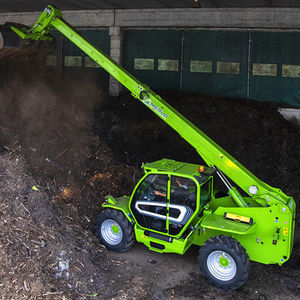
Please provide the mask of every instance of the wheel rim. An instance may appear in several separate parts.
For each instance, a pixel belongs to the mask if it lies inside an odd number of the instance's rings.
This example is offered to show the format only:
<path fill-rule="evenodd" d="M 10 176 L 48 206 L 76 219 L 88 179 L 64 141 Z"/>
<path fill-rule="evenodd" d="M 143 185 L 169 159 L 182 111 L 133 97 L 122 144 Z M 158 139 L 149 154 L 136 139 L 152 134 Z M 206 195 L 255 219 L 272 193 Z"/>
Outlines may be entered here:
<path fill-rule="evenodd" d="M 123 233 L 121 228 L 117 222 L 111 219 L 108 219 L 104 221 L 101 226 L 101 233 L 103 238 L 107 243 L 111 245 L 115 245 L 119 244 L 122 240 L 123 236 Z"/>
<path fill-rule="evenodd" d="M 233 258 L 227 253 L 223 251 L 214 251 L 208 256 L 207 261 L 207 266 L 210 273 L 217 279 L 223 281 L 228 281 L 232 279 L 233 279 L 236 274 L 237 269 L 236 264 Z"/>

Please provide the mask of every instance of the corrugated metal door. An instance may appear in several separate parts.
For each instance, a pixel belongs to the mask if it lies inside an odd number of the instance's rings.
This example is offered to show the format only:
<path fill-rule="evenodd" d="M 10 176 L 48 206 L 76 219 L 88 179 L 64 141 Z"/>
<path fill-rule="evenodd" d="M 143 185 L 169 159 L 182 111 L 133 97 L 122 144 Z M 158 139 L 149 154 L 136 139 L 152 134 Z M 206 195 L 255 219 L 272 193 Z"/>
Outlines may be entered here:
<path fill-rule="evenodd" d="M 231 97 L 247 97 L 247 83 L 248 61 L 248 32 L 229 31 L 187 30 L 184 35 L 184 56 L 182 86 L 182 90 L 186 92 L 196 92 L 205 95 Z"/>
<path fill-rule="evenodd" d="M 181 31 L 173 30 L 124 30 L 123 57 L 123 65 L 127 70 L 141 81 L 146 84 L 151 88 L 155 90 L 180 90 L 180 84 L 181 46 L 181 39 L 182 35 Z"/>
<path fill-rule="evenodd" d="M 68 39 L 64 38 L 63 40 L 64 64 L 64 68 L 65 72 L 70 72 L 74 76 L 76 76 L 76 73 L 81 74 L 83 72 L 87 72 L 87 74 L 94 74 L 95 78 L 99 79 L 98 84 L 102 86 L 107 86 L 109 77 L 108 73 L 91 59 L 74 44 Z M 86 29 L 84 30 L 78 30 L 85 38 L 103 51 L 108 54 L 110 53 L 110 37 L 108 31 L 103 29 L 97 30 L 93 29 L 93 30 Z"/>
<path fill-rule="evenodd" d="M 300 106 L 300 33 L 296 32 L 251 32 L 251 60 L 250 91 L 249 98 L 259 100 L 265 101 L 284 102 L 293 105 Z"/>
<path fill-rule="evenodd" d="M 300 107 L 300 55 L 300 32 L 271 32 L 216 30 L 160 30 L 156 29 L 146 30 L 129 29 L 124 31 L 123 56 L 123 65 L 131 73 L 154 90 L 165 90 L 194 92 L 210 96 L 235 97 L 286 103 Z M 65 71 L 70 72 L 74 75 L 81 73 L 85 69 L 88 74 L 95 73 L 101 84 L 107 85 L 109 76 L 105 71 L 94 63 L 71 42 L 65 39 L 63 44 Z M 87 38 L 106 53 L 110 53 L 110 38 L 107 30 L 80 30 Z M 50 65 L 55 63 L 55 57 L 51 57 Z"/>

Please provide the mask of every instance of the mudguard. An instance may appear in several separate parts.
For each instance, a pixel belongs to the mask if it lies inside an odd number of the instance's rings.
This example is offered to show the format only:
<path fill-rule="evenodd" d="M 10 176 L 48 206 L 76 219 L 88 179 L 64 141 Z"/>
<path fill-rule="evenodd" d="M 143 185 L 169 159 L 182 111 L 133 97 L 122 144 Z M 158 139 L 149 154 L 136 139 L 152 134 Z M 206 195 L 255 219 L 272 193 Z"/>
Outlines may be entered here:
<path fill-rule="evenodd" d="M 122 211 L 128 220 L 132 223 L 134 223 L 134 221 L 129 209 L 129 203 L 130 197 L 126 196 L 116 198 L 112 197 L 114 196 L 108 195 L 106 196 L 105 197 L 105 201 L 102 205 L 103 208 L 109 208 L 116 209 Z"/>

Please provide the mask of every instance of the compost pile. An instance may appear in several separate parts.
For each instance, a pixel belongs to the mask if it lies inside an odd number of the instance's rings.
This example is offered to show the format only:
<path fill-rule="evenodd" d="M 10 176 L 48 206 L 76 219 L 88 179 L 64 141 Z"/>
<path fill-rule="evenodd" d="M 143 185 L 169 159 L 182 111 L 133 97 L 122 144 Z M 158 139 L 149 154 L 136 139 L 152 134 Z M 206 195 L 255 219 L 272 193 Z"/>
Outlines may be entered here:
<path fill-rule="evenodd" d="M 0 295 L 5 298 L 78 299 L 98 298 L 103 299 L 114 297 L 118 299 L 150 299 L 154 294 L 155 280 L 162 280 L 158 274 L 140 268 L 136 265 L 114 260 L 106 250 L 99 244 L 94 231 L 95 220 L 101 209 L 101 204 L 106 194 L 119 195 L 130 194 L 137 180 L 141 175 L 140 164 L 165 157 L 177 160 L 198 163 L 202 162 L 194 149 L 151 112 L 126 93 L 114 100 L 97 88 L 97 78 L 80 76 L 76 79 L 39 66 L 23 64 L 21 68 L 11 65 L 1 67 L 0 73 L 7 75 L 0 85 L 0 225 Z M 300 150 L 299 127 L 283 119 L 274 105 L 243 100 L 212 99 L 194 95 L 168 93 L 163 95 L 165 99 L 260 178 L 273 186 L 281 187 L 285 193 L 293 195 L 296 200 L 300 198 L 299 183 L 300 179 L 298 154 Z M 274 280 L 278 282 L 278 288 L 292 297 L 298 295 L 300 286 L 296 281 L 299 276 L 299 241 L 295 246 L 294 257 L 282 268 L 274 266 L 267 269 L 268 279 L 261 283 L 265 267 L 257 264 L 252 279 L 241 290 L 227 295 L 208 285 L 199 274 L 192 274 L 190 282 L 181 282 L 162 292 L 166 298 L 187 297 L 196 298 L 205 293 L 210 300 L 216 297 L 234 298 L 252 295 L 255 299 L 255 292 L 248 286 L 259 286 L 263 289 L 274 286 Z"/>
<path fill-rule="evenodd" d="M 1 106 L 0 111 L 1 119 L 0 176 L 0 221 L 1 225 L 0 238 L 0 295 L 6 299 L 10 298 L 21 299 L 66 297 L 70 299 L 101 296 L 107 298 L 117 294 L 121 288 L 111 279 L 117 274 L 112 271 L 106 249 L 100 245 L 94 233 L 94 223 L 105 195 L 112 193 L 116 194 L 126 186 L 129 190 L 132 186 L 132 180 L 128 183 L 121 175 L 122 165 L 113 159 L 110 149 L 93 134 L 92 124 L 94 108 L 106 99 L 103 93 L 94 86 L 92 77 L 87 80 L 73 81 L 33 65 L 20 67 L 5 66 L 6 81 L 2 83 L 0 91 Z M 130 172 L 132 168 L 128 167 L 123 173 Z"/>
<path fill-rule="evenodd" d="M 296 198 L 299 193 L 300 172 L 298 167 L 299 161 L 298 154 L 300 150 L 300 127 L 284 119 L 277 111 L 278 106 L 271 103 L 263 103 L 254 101 L 227 99 L 212 99 L 195 95 L 164 93 L 162 97 L 205 133 L 245 166 L 259 178 L 272 186 L 279 187 Z M 106 103 L 107 112 L 103 107 L 96 115 L 98 133 L 112 149 L 120 159 L 130 165 L 133 164 L 137 165 L 143 161 L 151 161 L 165 157 L 195 163 L 203 163 L 197 152 L 165 123 L 158 118 L 141 103 L 131 99 L 128 95 L 124 95 L 117 101 Z"/>

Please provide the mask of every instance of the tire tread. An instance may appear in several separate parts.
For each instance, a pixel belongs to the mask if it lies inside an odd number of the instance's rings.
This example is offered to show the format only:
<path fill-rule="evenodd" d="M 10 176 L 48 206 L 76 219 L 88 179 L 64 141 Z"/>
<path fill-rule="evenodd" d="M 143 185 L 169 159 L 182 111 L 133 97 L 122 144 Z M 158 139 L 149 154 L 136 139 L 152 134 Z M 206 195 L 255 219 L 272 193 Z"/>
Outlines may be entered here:
<path fill-rule="evenodd" d="M 248 278 L 250 271 L 250 264 L 249 257 L 244 247 L 236 240 L 228 236 L 219 235 L 208 239 L 202 246 L 200 249 L 198 258 L 199 262 L 199 266 L 208 281 L 217 287 L 226 291 L 231 290 L 235 290 L 242 286 Z M 217 250 L 218 249 L 230 252 L 229 254 L 235 259 L 237 266 L 239 266 L 237 260 L 241 260 L 240 271 L 236 279 L 229 283 L 223 282 L 211 276 L 207 268 L 206 259 L 210 252 Z"/>
<path fill-rule="evenodd" d="M 115 252 L 124 252 L 128 250 L 129 250 L 134 243 L 135 239 L 134 238 L 134 233 L 133 226 L 128 220 L 122 212 L 118 210 L 109 208 L 105 208 L 100 214 L 97 219 L 96 224 L 96 233 L 101 243 L 105 245 L 107 249 L 111 250 Z M 121 227 L 123 232 L 123 238 L 120 244 L 113 246 L 114 245 L 109 245 L 101 236 L 101 224 L 107 219 L 112 219 L 118 223 Z"/>

